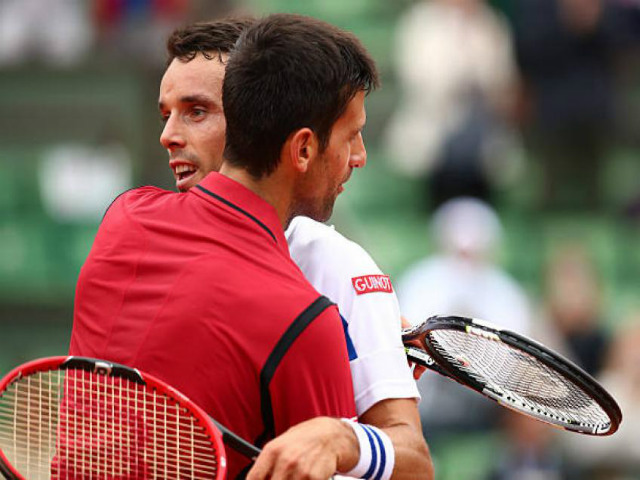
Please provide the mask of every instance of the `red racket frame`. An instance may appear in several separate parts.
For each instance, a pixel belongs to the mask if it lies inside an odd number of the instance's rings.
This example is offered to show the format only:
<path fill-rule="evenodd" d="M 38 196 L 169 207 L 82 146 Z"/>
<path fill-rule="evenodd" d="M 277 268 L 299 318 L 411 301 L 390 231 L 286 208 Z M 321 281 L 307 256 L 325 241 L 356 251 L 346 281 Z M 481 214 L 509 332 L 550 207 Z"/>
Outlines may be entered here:
<path fill-rule="evenodd" d="M 155 389 L 173 399 L 182 407 L 188 410 L 200 425 L 201 424 L 218 453 L 218 468 L 215 480 L 223 480 L 226 476 L 226 457 L 222 434 L 208 414 L 186 396 L 160 379 L 132 368 L 112 362 L 81 357 L 67 356 L 55 356 L 30 361 L 15 368 L 0 380 L 0 398 L 10 385 L 22 378 L 33 374 L 57 370 L 83 370 L 106 375 L 123 377 L 142 385 L 149 390 Z M 4 453 L 0 449 L 0 472 L 10 479 L 25 480 L 24 476 L 13 467 Z"/>

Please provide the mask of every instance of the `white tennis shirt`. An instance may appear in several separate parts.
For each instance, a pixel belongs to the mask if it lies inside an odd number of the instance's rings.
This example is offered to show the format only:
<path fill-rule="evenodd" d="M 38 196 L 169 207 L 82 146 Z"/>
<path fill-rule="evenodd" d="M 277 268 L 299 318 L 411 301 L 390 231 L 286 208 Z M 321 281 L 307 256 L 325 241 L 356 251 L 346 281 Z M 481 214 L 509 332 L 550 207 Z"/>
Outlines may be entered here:
<path fill-rule="evenodd" d="M 305 217 L 295 217 L 285 233 L 292 258 L 312 285 L 321 293 L 337 304 L 352 343 L 350 350 L 350 362 L 357 414 L 361 415 L 379 401 L 392 398 L 419 398 L 418 389 L 408 366 L 400 335 L 401 321 L 398 301 L 388 276 L 384 275 L 368 253 L 360 246 L 344 237 L 333 228 Z"/>

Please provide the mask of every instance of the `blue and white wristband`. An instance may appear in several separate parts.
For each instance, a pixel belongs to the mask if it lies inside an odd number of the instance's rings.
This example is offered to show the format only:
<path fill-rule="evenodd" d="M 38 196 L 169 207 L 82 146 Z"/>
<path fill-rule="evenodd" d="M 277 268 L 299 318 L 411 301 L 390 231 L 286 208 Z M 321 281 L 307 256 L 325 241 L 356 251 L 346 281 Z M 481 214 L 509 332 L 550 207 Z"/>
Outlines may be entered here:
<path fill-rule="evenodd" d="M 343 418 L 342 420 L 350 425 L 356 434 L 359 443 L 360 453 L 359 461 L 353 469 L 343 475 L 351 477 L 375 480 L 389 480 L 392 474 L 395 461 L 395 453 L 393 445 L 388 435 L 381 430 L 373 426 L 359 423 L 352 420 Z"/>

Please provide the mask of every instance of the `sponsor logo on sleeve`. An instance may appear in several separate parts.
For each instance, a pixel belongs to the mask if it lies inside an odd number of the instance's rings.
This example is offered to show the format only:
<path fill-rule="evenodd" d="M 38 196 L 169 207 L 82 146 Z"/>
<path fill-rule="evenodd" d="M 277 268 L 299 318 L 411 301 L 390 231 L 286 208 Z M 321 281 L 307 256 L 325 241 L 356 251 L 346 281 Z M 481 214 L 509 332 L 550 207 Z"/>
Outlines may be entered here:
<path fill-rule="evenodd" d="M 380 292 L 393 293 L 393 288 L 389 276 L 383 275 L 369 275 L 352 278 L 352 283 L 357 294 L 359 295 L 376 292 Z"/>

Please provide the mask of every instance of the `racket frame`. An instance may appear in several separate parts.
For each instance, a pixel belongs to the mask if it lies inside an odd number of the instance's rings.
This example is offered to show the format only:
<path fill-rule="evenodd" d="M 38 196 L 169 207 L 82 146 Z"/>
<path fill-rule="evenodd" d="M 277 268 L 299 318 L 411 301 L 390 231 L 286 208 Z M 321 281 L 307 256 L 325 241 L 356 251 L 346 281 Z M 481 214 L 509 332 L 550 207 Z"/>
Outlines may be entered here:
<path fill-rule="evenodd" d="M 622 413 L 614 398 L 589 374 L 569 360 L 535 340 L 484 321 L 460 316 L 434 316 L 417 326 L 403 330 L 402 334 L 405 347 L 409 359 L 478 392 L 503 406 L 545 422 L 562 429 L 585 434 L 602 436 L 614 434 L 622 420 Z M 568 421 L 559 422 L 550 417 L 538 415 L 516 405 L 514 400 L 491 388 L 462 370 L 454 367 L 445 357 L 441 355 L 428 339 L 428 334 L 436 330 L 458 331 L 502 343 L 514 349 L 525 353 L 539 361 L 548 368 L 559 373 L 597 402 L 610 418 L 610 424 L 607 428 Z M 417 348 L 407 343 L 417 339 L 422 343 L 425 352 L 419 352 Z"/>
<path fill-rule="evenodd" d="M 214 420 L 186 396 L 160 379 L 135 369 L 113 362 L 78 356 L 57 356 L 43 358 L 30 361 L 15 368 L 0 380 L 0 397 L 15 382 L 30 375 L 57 370 L 82 370 L 95 373 L 100 375 L 121 377 L 144 386 L 148 389 L 154 389 L 174 399 L 182 407 L 189 411 L 206 432 L 218 454 L 218 469 L 217 478 L 225 479 L 227 467 L 223 438 L 223 434 Z M 0 448 L 0 471 L 8 480 L 27 480 L 11 464 Z M 226 433 L 250 445 L 225 428 Z"/>

